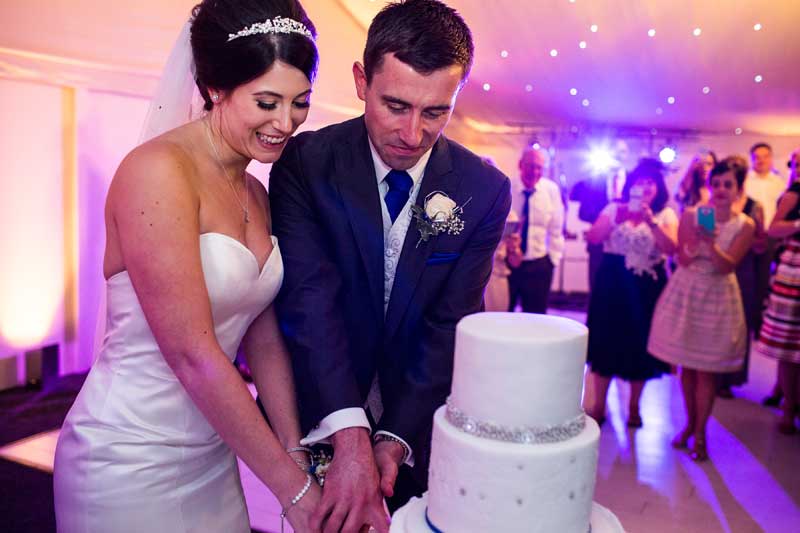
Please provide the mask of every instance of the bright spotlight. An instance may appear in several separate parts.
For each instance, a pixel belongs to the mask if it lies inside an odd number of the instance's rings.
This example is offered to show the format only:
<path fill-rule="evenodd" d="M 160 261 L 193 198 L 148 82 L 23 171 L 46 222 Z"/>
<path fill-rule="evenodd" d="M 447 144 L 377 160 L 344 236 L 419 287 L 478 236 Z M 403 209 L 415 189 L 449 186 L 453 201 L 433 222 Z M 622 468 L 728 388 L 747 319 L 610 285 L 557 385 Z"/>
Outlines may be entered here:
<path fill-rule="evenodd" d="M 674 162 L 677 156 L 677 152 L 675 148 L 670 146 L 664 146 L 659 153 L 659 158 L 662 163 L 666 164 L 670 164 Z"/>
<path fill-rule="evenodd" d="M 614 154 L 607 142 L 600 145 L 590 145 L 584 166 L 592 175 L 597 176 L 607 174 L 610 170 L 620 165 Z"/>

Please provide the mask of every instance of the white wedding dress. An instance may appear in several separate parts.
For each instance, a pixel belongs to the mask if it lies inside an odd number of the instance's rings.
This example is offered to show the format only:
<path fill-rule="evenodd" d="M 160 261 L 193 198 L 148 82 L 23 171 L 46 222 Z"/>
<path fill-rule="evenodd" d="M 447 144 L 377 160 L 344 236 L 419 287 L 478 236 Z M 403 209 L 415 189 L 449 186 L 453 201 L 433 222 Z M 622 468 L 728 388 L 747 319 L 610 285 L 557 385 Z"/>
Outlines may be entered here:
<path fill-rule="evenodd" d="M 164 359 L 148 325 L 127 272 L 122 271 L 107 280 L 107 331 L 102 350 L 64 423 L 56 450 L 54 478 L 55 506 L 59 533 L 116 532 L 157 533 L 162 532 L 249 533 L 250 526 L 235 456 L 197 408 Z M 247 328 L 275 297 L 283 280 L 283 268 L 276 237 L 271 237 L 274 248 L 261 269 L 251 251 L 234 238 L 218 233 L 205 233 L 199 236 L 204 276 L 210 299 L 216 336 L 223 350 L 233 360 Z"/>

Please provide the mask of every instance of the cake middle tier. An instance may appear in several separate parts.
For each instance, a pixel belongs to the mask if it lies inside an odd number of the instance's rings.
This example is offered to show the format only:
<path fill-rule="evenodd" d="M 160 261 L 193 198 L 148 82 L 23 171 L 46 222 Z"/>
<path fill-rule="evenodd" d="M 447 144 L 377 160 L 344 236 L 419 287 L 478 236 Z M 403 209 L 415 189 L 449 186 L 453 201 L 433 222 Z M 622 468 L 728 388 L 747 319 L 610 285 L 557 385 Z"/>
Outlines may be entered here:
<path fill-rule="evenodd" d="M 589 330 L 582 324 L 566 318 L 534 314 L 514 313 L 478 313 L 464 318 L 457 324 L 453 377 L 450 401 L 452 407 L 477 420 L 512 428 L 524 426 L 541 428 L 564 424 L 582 413 L 580 404 Z"/>
<path fill-rule="evenodd" d="M 499 531 L 506 533 L 587 533 L 594 490 L 600 430 L 594 421 L 587 416 L 585 428 L 576 436 L 559 443 L 529 445 L 505 442 L 476 437 L 466 433 L 447 422 L 444 406 L 435 413 L 429 476 L 428 518 L 440 531 L 464 533 Z"/>

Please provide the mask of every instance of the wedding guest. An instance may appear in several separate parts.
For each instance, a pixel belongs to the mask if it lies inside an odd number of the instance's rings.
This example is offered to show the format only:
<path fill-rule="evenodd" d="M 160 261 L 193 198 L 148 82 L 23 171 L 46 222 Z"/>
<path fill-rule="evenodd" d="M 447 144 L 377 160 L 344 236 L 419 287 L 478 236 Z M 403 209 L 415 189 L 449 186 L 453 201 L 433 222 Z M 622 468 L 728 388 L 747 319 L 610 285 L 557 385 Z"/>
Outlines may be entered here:
<path fill-rule="evenodd" d="M 774 159 L 772 147 L 768 143 L 760 142 L 755 144 L 750 148 L 751 168 L 745 180 L 744 193 L 763 205 L 765 227 L 769 227 L 776 212 L 777 204 L 779 199 L 786 189 L 786 180 L 778 174 L 774 167 Z"/>
<path fill-rule="evenodd" d="M 747 215 L 755 224 L 755 232 L 752 246 L 737 267 L 736 274 L 741 293 L 747 328 L 747 343 L 743 367 L 737 372 L 717 374 L 717 395 L 722 398 L 734 398 L 732 387 L 744 385 L 748 379 L 751 340 L 757 335 L 760 330 L 764 303 L 768 290 L 762 279 L 765 273 L 761 271 L 765 264 L 762 257 L 767 248 L 767 235 L 763 221 L 764 217 L 762 204 L 743 194 L 736 203 L 734 209 Z M 766 272 L 767 278 L 770 272 Z"/>
<path fill-rule="evenodd" d="M 665 362 L 681 366 L 681 383 L 687 418 L 685 427 L 671 442 L 675 448 L 685 448 L 692 437 L 691 457 L 697 461 L 707 460 L 706 427 L 715 399 L 715 373 L 735 371 L 742 367 L 746 345 L 746 324 L 735 269 L 752 244 L 756 226 L 749 217 L 732 209 L 733 203 L 741 193 L 747 170 L 746 160 L 735 156 L 724 159 L 714 166 L 709 176 L 710 195 L 709 211 L 700 206 L 687 209 L 681 217 L 678 234 L 679 265 L 657 302 L 648 345 L 650 353 Z"/>
<path fill-rule="evenodd" d="M 789 185 L 800 179 L 800 173 L 798 173 L 798 166 L 800 166 L 800 147 L 791 153 L 787 166 L 790 170 Z M 778 407 L 783 396 L 778 378 L 775 383 L 770 394 L 762 400 L 762 404 L 769 407 Z"/>
<path fill-rule="evenodd" d="M 290 136 L 306 120 L 318 58 L 313 27 L 300 4 L 292 0 L 206 0 L 194 8 L 169 61 L 148 120 L 147 131 L 174 127 L 137 147 L 122 162 L 112 182 L 107 198 L 104 273 L 107 280 L 107 329 L 103 347 L 63 425 L 55 455 L 54 485 L 57 526 L 60 533 L 123 532 L 251 532 L 240 476 L 237 455 L 275 495 L 295 532 L 310 532 L 309 520 L 320 499 L 320 489 L 299 463 L 308 459 L 290 454 L 301 438 L 291 366 L 272 305 L 284 274 L 278 240 L 270 235 L 271 218 L 267 191 L 246 169 L 252 158 L 267 164 L 277 160 Z M 268 426 L 232 362 L 241 343 L 270 421 Z M 189 121 L 193 84 L 194 79 L 207 111 L 203 117 Z"/>
<path fill-rule="evenodd" d="M 609 191 L 611 187 L 607 185 L 609 180 L 599 178 L 589 178 L 577 182 L 570 192 L 569 200 L 579 202 L 578 218 L 582 221 L 590 224 L 594 224 L 611 199 Z M 586 249 L 588 256 L 588 279 L 590 295 L 593 289 L 597 273 L 602 260 L 603 252 L 603 243 L 593 243 L 587 242 Z"/>
<path fill-rule="evenodd" d="M 796 432 L 795 419 L 797 407 L 800 403 L 800 312 L 800 236 L 800 183 L 797 179 L 798 175 L 798 151 L 794 151 L 790 160 L 791 175 L 789 188 L 781 198 L 775 216 L 768 230 L 769 236 L 778 239 L 787 239 L 787 243 L 780 255 L 756 349 L 760 353 L 778 360 L 778 385 L 783 397 L 782 415 L 777 430 L 788 435 Z"/>
<path fill-rule="evenodd" d="M 586 376 L 592 383 L 593 396 L 587 401 L 589 414 L 601 424 L 605 418 L 606 395 L 611 379 L 616 376 L 631 383 L 628 426 L 642 427 L 639 402 L 646 381 L 669 371 L 669 366 L 651 356 L 647 350 L 647 342 L 656 301 L 667 282 L 665 263 L 667 257 L 676 250 L 678 219 L 674 211 L 665 205 L 669 198 L 661 163 L 653 159 L 643 159 L 629 175 L 623 190 L 621 202 L 613 202 L 604 209 L 585 237 L 588 243 L 602 244 L 604 251 L 590 300 L 587 321 L 589 329 L 588 362 L 592 371 Z M 631 190 L 638 192 L 632 199 Z"/>
<path fill-rule="evenodd" d="M 707 186 L 707 179 L 710 172 L 713 167 L 717 162 L 716 154 L 712 151 L 708 150 L 701 150 L 692 160 L 679 185 L 678 190 L 675 195 L 675 199 L 679 205 L 682 213 L 686 208 L 701 204 L 708 203 L 709 193 Z"/>
<path fill-rule="evenodd" d="M 521 261 L 520 237 L 518 228 L 520 219 L 512 209 L 507 216 L 503 237 L 494 254 L 492 272 L 484 294 L 484 310 L 488 312 L 504 312 L 508 310 L 509 304 L 509 290 L 508 277 L 511 272 L 511 267 L 518 267 Z M 496 164 L 491 157 L 485 156 L 481 158 L 485 164 L 497 168 Z"/>
<path fill-rule="evenodd" d="M 523 152 L 519 163 L 520 179 L 512 193 L 512 208 L 519 214 L 521 224 L 520 235 L 521 239 L 522 263 L 517 267 L 513 267 L 509 277 L 510 293 L 509 311 L 514 311 L 519 303 L 523 312 L 543 314 L 547 312 L 547 307 L 555 266 L 559 264 L 563 254 L 564 244 L 563 224 L 565 211 L 559 186 L 553 181 L 543 177 L 547 159 L 545 154 L 538 148 L 528 147 Z"/>
<path fill-rule="evenodd" d="M 507 218 L 505 236 L 501 241 L 495 253 L 494 258 L 492 272 L 484 294 L 484 306 L 486 312 L 508 312 L 510 296 L 508 280 L 512 268 L 518 268 L 522 260 L 522 254 L 520 246 L 521 239 L 517 229 L 519 224 L 519 218 L 512 209 Z"/>

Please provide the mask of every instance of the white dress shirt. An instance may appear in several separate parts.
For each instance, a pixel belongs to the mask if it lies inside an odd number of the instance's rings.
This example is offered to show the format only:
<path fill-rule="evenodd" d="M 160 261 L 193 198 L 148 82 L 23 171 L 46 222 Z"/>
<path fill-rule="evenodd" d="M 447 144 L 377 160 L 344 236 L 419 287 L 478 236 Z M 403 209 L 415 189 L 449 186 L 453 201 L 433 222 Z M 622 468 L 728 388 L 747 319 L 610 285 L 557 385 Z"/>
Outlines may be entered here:
<path fill-rule="evenodd" d="M 384 314 L 388 307 L 393 286 L 398 262 L 406 235 L 411 224 L 411 206 L 415 204 L 420 188 L 425 169 L 431 154 L 431 150 L 427 151 L 414 166 L 407 170 L 413 182 L 413 186 L 409 193 L 409 199 L 393 223 L 384 199 L 389 190 L 389 184 L 384 180 L 392 169 L 383 162 L 370 140 L 369 144 L 379 192 L 383 223 L 384 243 Z M 301 445 L 309 445 L 321 442 L 329 442 L 330 436 L 340 430 L 352 427 L 363 427 L 370 430 L 371 428 L 363 407 L 353 407 L 338 410 L 328 415 L 301 441 Z M 369 395 L 368 403 L 375 418 L 380 418 L 382 407 L 376 377 Z M 398 436 L 386 431 L 377 431 L 396 438 L 405 444 L 410 453 L 404 462 L 410 466 L 414 465 L 413 451 L 406 441 Z M 411 412 L 408 416 L 415 416 Z"/>
<path fill-rule="evenodd" d="M 620 199 L 622 195 L 622 191 L 624 187 L 626 179 L 626 171 L 623 167 L 616 171 L 608 178 L 606 183 L 607 187 L 607 197 L 609 202 Z"/>
<path fill-rule="evenodd" d="M 766 230 L 775 216 L 779 199 L 786 190 L 788 186 L 787 181 L 779 175 L 773 172 L 763 175 L 759 175 L 754 170 L 749 171 L 744 184 L 744 191 L 746 195 L 757 201 L 762 205 L 764 214 L 764 225 Z"/>
<path fill-rule="evenodd" d="M 554 265 L 558 265 L 563 255 L 565 241 L 563 232 L 564 216 L 565 211 L 559 187 L 556 183 L 542 176 L 535 185 L 534 192 L 529 198 L 527 247 L 523 260 L 534 260 L 548 255 Z M 512 200 L 513 209 L 522 217 L 524 212 L 524 194 L 521 184 L 517 179 Z"/>

